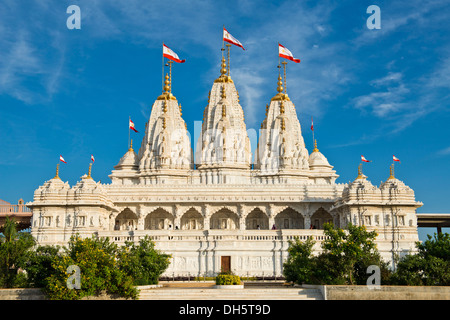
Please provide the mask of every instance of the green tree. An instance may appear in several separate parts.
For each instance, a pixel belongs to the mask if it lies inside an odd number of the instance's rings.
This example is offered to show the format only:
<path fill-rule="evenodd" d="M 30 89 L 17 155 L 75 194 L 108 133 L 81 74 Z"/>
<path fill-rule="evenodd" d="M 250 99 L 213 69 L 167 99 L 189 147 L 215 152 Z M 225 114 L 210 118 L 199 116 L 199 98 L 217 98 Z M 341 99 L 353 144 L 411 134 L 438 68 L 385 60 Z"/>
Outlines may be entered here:
<path fill-rule="evenodd" d="M 22 287 L 26 285 L 26 277 L 23 272 L 19 272 L 24 266 L 29 256 L 30 250 L 34 245 L 35 243 L 31 234 L 17 231 L 17 225 L 14 220 L 7 217 L 5 223 L 3 234 L 0 238 L 0 287 L 12 288 L 13 287 Z"/>
<path fill-rule="evenodd" d="M 287 281 L 292 282 L 299 284 L 306 283 L 310 283 L 315 267 L 314 260 L 311 255 L 312 255 L 312 249 L 315 243 L 315 241 L 309 238 L 305 242 L 301 242 L 298 238 L 293 241 L 289 241 L 288 256 L 287 260 L 283 263 L 283 273 Z"/>
<path fill-rule="evenodd" d="M 361 269 L 367 268 L 367 263 L 374 264 L 379 264 L 380 260 L 375 241 L 377 234 L 374 230 L 370 232 L 366 230 L 365 226 L 356 226 L 352 224 L 347 224 L 347 230 L 336 228 L 331 224 L 329 223 L 324 225 L 324 231 L 326 238 L 322 244 L 324 250 L 324 254 L 328 254 L 337 259 L 331 259 L 337 262 L 336 268 L 338 275 L 346 277 L 349 284 L 355 284 L 355 268 L 357 265 Z"/>
<path fill-rule="evenodd" d="M 116 294 L 122 297 L 136 299 L 138 295 L 138 291 L 133 285 L 133 278 L 128 274 L 119 268 L 118 255 L 118 249 L 116 244 L 109 242 L 109 238 L 101 239 L 95 237 L 82 239 L 78 236 L 73 236 L 70 240 L 67 248 L 64 248 L 64 253 L 60 255 L 55 255 L 51 264 L 52 270 L 51 275 L 46 278 L 44 290 L 50 299 L 64 300 L 69 299 L 80 299 L 87 296 L 91 296 L 100 294 L 105 291 L 108 294 Z M 80 267 L 81 289 L 72 289 L 67 286 L 67 281 L 71 275 L 67 271 L 70 265 L 74 265 Z"/>
<path fill-rule="evenodd" d="M 166 270 L 170 263 L 170 255 L 162 253 L 155 249 L 155 244 L 147 235 L 144 238 L 140 240 L 138 246 L 128 241 L 119 251 L 119 267 L 129 275 L 133 277 L 135 285 L 157 284 L 162 273 Z"/>
<path fill-rule="evenodd" d="M 44 288 L 47 282 L 47 278 L 51 276 L 54 271 L 52 264 L 55 261 L 61 258 L 61 247 L 57 246 L 46 245 L 44 246 L 39 246 L 34 250 L 30 254 L 26 262 L 24 267 L 27 273 L 27 277 L 28 285 L 32 287 L 39 288 Z"/>
<path fill-rule="evenodd" d="M 427 234 L 427 240 L 422 243 L 416 242 L 417 253 L 405 256 L 398 262 L 396 271 L 392 277 L 394 284 L 405 285 L 441 285 L 446 286 L 450 285 L 450 235 L 447 233 L 435 233 L 433 237 Z"/>
<path fill-rule="evenodd" d="M 283 273 L 288 281 L 292 281 L 298 284 L 304 283 L 323 284 L 366 284 L 368 275 L 366 273 L 367 267 L 371 265 L 377 265 L 381 268 L 382 278 L 386 283 L 389 277 L 389 271 L 386 263 L 382 261 L 376 247 L 375 240 L 377 236 L 376 231 L 368 232 L 364 226 L 359 227 L 349 224 L 346 230 L 336 228 L 331 224 L 325 224 L 324 229 L 325 239 L 322 243 L 322 247 L 323 251 L 317 256 L 312 256 L 313 241 L 309 239 L 305 242 L 295 241 L 291 241 L 290 246 L 288 250 L 289 256 L 284 265 Z"/>

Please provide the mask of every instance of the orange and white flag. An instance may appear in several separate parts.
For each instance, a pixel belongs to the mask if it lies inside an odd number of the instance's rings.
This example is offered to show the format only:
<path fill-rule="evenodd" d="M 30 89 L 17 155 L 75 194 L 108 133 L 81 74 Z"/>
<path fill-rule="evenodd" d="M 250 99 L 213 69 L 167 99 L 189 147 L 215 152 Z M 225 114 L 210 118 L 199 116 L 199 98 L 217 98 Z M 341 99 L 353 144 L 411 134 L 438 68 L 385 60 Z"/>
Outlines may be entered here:
<path fill-rule="evenodd" d="M 399 160 L 396 156 L 395 158 L 395 155 L 393 155 L 393 161 L 394 161 L 400 162 L 400 158 Z"/>
<path fill-rule="evenodd" d="M 224 28 L 223 29 L 223 40 L 227 42 L 235 45 L 241 47 L 244 51 L 245 49 L 241 43 L 240 41 L 239 41 L 234 37 Z"/>
<path fill-rule="evenodd" d="M 67 163 L 62 156 L 61 154 L 60 156 L 60 161 L 67 164 Z"/>
<path fill-rule="evenodd" d="M 298 59 L 294 58 L 294 57 L 290 50 L 289 50 L 285 47 L 280 44 L 279 45 L 279 56 L 286 59 L 293 61 L 297 63 L 300 63 L 300 59 Z"/>
<path fill-rule="evenodd" d="M 184 60 L 179 59 L 178 55 L 164 44 L 163 45 L 163 55 L 164 57 L 179 63 L 183 63 L 186 61 Z"/>
<path fill-rule="evenodd" d="M 372 162 L 368 160 L 367 160 L 362 154 L 361 156 L 361 160 L 364 162 Z"/>
<path fill-rule="evenodd" d="M 135 128 L 133 121 L 130 119 L 129 122 L 129 128 L 135 132 L 138 132 Z"/>

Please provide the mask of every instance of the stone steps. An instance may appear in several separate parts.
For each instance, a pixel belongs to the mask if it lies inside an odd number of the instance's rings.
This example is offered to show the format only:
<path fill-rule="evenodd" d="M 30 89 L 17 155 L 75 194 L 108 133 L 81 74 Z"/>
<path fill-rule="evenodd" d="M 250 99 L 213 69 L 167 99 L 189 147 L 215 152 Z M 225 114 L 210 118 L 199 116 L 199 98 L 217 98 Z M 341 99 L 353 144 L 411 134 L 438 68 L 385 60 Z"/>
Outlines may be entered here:
<path fill-rule="evenodd" d="M 323 300 L 321 293 L 315 289 L 293 288 L 255 288 L 233 289 L 198 288 L 166 288 L 145 289 L 141 290 L 139 299 L 142 300 Z"/>

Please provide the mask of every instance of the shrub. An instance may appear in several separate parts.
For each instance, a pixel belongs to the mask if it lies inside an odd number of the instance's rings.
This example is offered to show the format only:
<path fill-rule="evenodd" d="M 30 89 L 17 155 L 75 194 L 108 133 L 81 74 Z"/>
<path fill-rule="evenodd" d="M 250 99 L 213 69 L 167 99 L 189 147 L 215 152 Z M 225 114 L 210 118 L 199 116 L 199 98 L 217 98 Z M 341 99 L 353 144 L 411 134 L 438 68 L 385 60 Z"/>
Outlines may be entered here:
<path fill-rule="evenodd" d="M 147 236 L 140 240 L 138 245 L 128 242 L 119 250 L 119 267 L 134 279 L 134 285 L 140 285 L 157 284 L 160 276 L 166 270 L 170 263 L 170 255 L 162 253 L 155 249 L 155 243 Z"/>
<path fill-rule="evenodd" d="M 87 296 L 99 295 L 104 292 L 108 294 L 116 294 L 121 297 L 137 299 L 138 290 L 133 285 L 133 280 L 131 276 L 119 268 L 117 250 L 117 245 L 110 243 L 108 238 L 104 239 L 98 239 L 94 237 L 82 239 L 77 236 L 72 236 L 69 242 L 68 248 L 65 248 L 65 254 L 53 256 L 51 266 L 53 270 L 50 276 L 46 278 L 44 291 L 50 299 L 63 300 L 80 299 Z M 67 285 L 67 281 L 71 275 L 66 271 L 70 265 L 75 265 L 80 268 L 81 284 L 81 289 L 70 289 Z"/>
<path fill-rule="evenodd" d="M 311 277 L 313 273 L 314 267 L 314 262 L 311 256 L 313 247 L 316 242 L 308 238 L 305 242 L 301 242 L 299 239 L 295 239 L 295 241 L 290 241 L 289 244 L 288 253 L 289 255 L 286 261 L 283 265 L 283 273 L 285 277 L 287 282 L 293 282 L 298 284 L 307 283 L 311 281 Z"/>
<path fill-rule="evenodd" d="M 216 283 L 216 285 L 240 285 L 241 283 L 240 277 L 230 272 L 222 272 L 218 274 L 215 279 Z"/>
<path fill-rule="evenodd" d="M 47 245 L 45 246 L 38 246 L 35 250 L 30 253 L 29 258 L 24 267 L 27 273 L 27 277 L 28 285 L 32 287 L 38 288 L 42 288 L 46 286 L 46 280 L 54 271 L 52 264 L 58 258 L 61 256 L 61 248 L 58 246 L 53 246 Z"/>
<path fill-rule="evenodd" d="M 427 237 L 428 239 L 422 243 L 419 242 L 415 243 L 418 250 L 417 254 L 404 256 L 398 263 L 396 272 L 392 276 L 392 280 L 394 284 L 405 285 L 423 285 L 446 286 L 450 285 L 450 235 L 447 233 L 435 233 L 433 237 L 429 235 Z"/>

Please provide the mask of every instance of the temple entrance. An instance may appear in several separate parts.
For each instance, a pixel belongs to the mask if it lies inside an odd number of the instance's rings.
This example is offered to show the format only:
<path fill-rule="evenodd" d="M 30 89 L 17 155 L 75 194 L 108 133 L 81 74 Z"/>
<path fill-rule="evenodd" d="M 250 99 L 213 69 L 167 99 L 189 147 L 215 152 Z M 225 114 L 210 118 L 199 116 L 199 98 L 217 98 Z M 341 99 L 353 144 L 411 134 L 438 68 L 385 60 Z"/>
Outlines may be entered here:
<path fill-rule="evenodd" d="M 229 256 L 221 256 L 221 272 L 227 272 L 231 271 L 231 257 Z"/>

